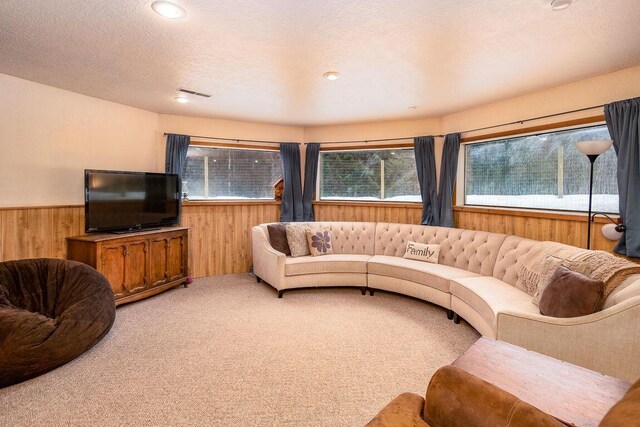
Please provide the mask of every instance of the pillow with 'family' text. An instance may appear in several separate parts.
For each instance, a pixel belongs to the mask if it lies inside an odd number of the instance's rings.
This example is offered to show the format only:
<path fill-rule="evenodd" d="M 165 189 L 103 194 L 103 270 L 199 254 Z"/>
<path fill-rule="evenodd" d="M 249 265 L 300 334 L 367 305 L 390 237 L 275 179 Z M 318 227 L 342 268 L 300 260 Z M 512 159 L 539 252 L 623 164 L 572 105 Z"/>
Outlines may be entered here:
<path fill-rule="evenodd" d="M 434 244 L 423 244 L 411 241 L 408 241 L 405 252 L 403 258 L 434 263 L 438 263 L 440 249 L 440 245 Z"/>

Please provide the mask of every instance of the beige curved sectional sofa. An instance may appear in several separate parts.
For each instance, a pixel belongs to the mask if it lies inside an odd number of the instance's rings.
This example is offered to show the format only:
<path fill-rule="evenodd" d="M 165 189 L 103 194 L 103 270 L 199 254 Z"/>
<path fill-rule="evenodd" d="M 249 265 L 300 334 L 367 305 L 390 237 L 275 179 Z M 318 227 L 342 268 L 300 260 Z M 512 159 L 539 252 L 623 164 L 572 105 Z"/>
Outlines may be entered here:
<path fill-rule="evenodd" d="M 274 249 L 269 242 L 266 223 L 252 228 L 254 273 L 276 289 L 280 298 L 284 290 L 307 287 L 347 286 L 373 290 L 385 290 L 421 299 L 444 307 L 453 319 L 463 318 L 484 336 L 494 338 L 629 381 L 636 381 L 640 375 L 640 275 L 630 276 L 608 296 L 602 311 L 586 316 L 574 318 L 554 318 L 541 315 L 537 306 L 532 303 L 532 296 L 516 287 L 522 259 L 549 254 L 571 258 L 585 253 L 585 249 L 549 242 L 541 242 L 503 234 L 451 228 L 403 224 L 363 222 L 318 222 L 309 224 L 314 227 L 328 227 L 333 239 L 334 254 L 321 256 L 288 257 Z M 438 265 L 402 258 L 408 240 L 441 245 Z"/>

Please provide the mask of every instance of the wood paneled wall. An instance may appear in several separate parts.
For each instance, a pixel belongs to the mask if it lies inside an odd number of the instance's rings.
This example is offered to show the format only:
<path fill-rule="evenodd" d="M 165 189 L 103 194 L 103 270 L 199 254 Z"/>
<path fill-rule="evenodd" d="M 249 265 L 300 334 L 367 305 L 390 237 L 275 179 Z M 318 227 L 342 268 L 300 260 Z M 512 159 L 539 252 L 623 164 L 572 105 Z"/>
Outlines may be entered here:
<path fill-rule="evenodd" d="M 190 272 L 195 277 L 247 272 L 252 262 L 251 251 L 251 226 L 262 223 L 279 221 L 280 205 L 274 202 L 228 203 L 200 203 L 192 202 L 183 204 L 182 225 L 190 227 Z M 84 206 L 57 206 L 48 207 L 0 208 L 0 261 L 43 257 L 66 258 L 66 237 L 84 234 Z"/>
<path fill-rule="evenodd" d="M 57 258 L 65 258 L 66 254 L 65 237 L 76 235 L 84 233 L 84 206 L 52 206 L 46 207 L 0 208 L 0 260 L 4 261 L 17 259 L 46 257 Z"/>
<path fill-rule="evenodd" d="M 386 204 L 347 202 L 326 202 L 323 201 L 314 203 L 314 210 L 316 221 L 350 221 L 373 222 L 389 222 L 413 224 L 420 224 L 422 216 L 422 209 L 421 205 L 405 203 L 384 203 Z"/>
<path fill-rule="evenodd" d="M 260 223 L 275 222 L 279 220 L 280 206 L 275 202 L 244 202 L 206 203 L 191 202 L 183 204 L 182 225 L 190 227 L 190 272 L 195 277 L 247 272 L 252 262 L 251 245 L 251 227 Z M 83 234 L 84 226 L 84 208 L 80 206 L 54 206 L 50 207 L 0 208 L 0 260 L 43 257 L 64 258 L 66 254 L 65 237 Z M 517 235 L 538 240 L 552 240 L 581 247 L 585 247 L 587 226 L 585 217 L 574 215 L 555 215 L 550 213 L 511 211 L 464 207 L 455 209 L 456 227 Z M 317 221 L 362 221 L 408 223 L 419 224 L 421 217 L 421 206 L 416 204 L 387 204 L 340 202 L 318 202 L 314 205 Z M 598 218 L 592 230 L 592 248 L 611 251 L 615 243 L 604 238 L 600 230 L 606 220 Z"/>
<path fill-rule="evenodd" d="M 454 212 L 455 227 L 468 229 L 488 231 L 519 236 L 536 240 L 555 241 L 579 247 L 585 248 L 587 239 L 587 217 L 578 215 L 561 215 L 550 213 L 518 211 L 465 207 L 455 207 Z M 609 221 L 597 216 L 592 226 L 591 248 L 612 252 L 616 242 L 608 240 L 601 233 L 602 226 Z"/>
<path fill-rule="evenodd" d="M 257 202 L 223 204 L 217 203 L 201 203 L 194 202 L 183 205 L 182 221 L 181 225 L 190 227 L 190 272 L 195 277 L 202 277 L 216 275 L 248 272 L 252 263 L 251 228 L 258 224 L 278 221 L 280 213 L 280 204 L 275 202 Z"/>

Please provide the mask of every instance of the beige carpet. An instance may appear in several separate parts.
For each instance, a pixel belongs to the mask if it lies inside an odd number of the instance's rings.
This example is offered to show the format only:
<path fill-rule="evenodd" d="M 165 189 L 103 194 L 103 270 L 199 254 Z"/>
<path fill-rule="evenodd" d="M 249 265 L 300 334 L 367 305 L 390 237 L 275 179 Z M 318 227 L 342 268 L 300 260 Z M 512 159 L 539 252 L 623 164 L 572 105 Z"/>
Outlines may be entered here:
<path fill-rule="evenodd" d="M 424 394 L 430 376 L 438 367 L 451 362 L 480 336 L 465 323 L 457 325 L 447 319 L 443 309 L 414 299 L 380 292 L 373 297 L 361 295 L 359 289 L 325 289 L 289 291 L 279 300 L 272 288 L 245 275 L 229 275 L 198 280 L 187 289 L 179 288 L 118 309 L 115 325 L 107 337 L 89 352 L 69 364 L 33 380 L 0 390 L 0 425 L 211 425 L 360 426 L 370 419 L 390 400 L 404 390 Z"/>

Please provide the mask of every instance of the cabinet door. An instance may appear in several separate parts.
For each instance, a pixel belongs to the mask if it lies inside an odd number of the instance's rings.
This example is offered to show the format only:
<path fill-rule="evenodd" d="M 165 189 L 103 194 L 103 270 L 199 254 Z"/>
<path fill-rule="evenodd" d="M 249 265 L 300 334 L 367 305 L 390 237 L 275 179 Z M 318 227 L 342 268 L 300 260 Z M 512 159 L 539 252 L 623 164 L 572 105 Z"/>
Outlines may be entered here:
<path fill-rule="evenodd" d="M 126 247 L 121 244 L 113 245 L 103 246 L 101 252 L 101 266 L 100 271 L 106 278 L 109 282 L 116 298 L 126 295 L 125 278 L 125 267 Z"/>
<path fill-rule="evenodd" d="M 186 276 L 186 268 L 185 264 L 186 260 L 185 247 L 186 242 L 184 234 L 173 234 L 173 235 L 158 237 L 151 239 L 150 274 L 150 280 L 151 286 L 157 286 Z"/>
<path fill-rule="evenodd" d="M 150 263 L 150 282 L 152 287 L 163 284 L 167 281 L 167 239 L 163 238 L 153 238 L 150 243 L 151 250 Z"/>
<path fill-rule="evenodd" d="M 185 251 L 186 243 L 184 235 L 168 238 L 167 245 L 167 272 L 168 280 L 173 280 L 184 277 L 186 274 L 186 266 L 185 264 L 186 260 Z"/>
<path fill-rule="evenodd" d="M 126 244 L 125 259 L 125 274 L 124 286 L 128 293 L 132 293 L 143 289 L 147 287 L 147 264 L 148 242 L 146 240 Z"/>

